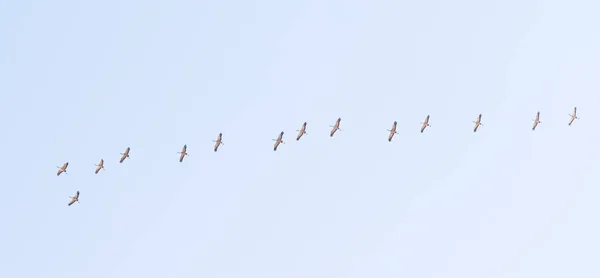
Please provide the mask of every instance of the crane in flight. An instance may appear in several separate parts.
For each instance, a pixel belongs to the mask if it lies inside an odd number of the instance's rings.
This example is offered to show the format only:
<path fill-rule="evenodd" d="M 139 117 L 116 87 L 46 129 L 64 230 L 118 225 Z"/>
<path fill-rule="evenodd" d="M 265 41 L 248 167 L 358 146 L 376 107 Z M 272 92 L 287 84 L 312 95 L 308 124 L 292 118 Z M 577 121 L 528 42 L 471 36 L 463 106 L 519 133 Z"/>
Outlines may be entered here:
<path fill-rule="evenodd" d="M 539 121 L 540 116 L 540 112 L 538 111 L 534 120 L 533 120 L 534 122 L 532 130 L 535 131 L 535 129 L 539 123 L 541 123 L 540 119 Z"/>
<path fill-rule="evenodd" d="M 130 147 L 127 147 L 127 148 L 124 153 L 119 153 L 123 156 L 121 157 L 119 162 L 121 163 L 127 158 L 129 158 Z"/>
<path fill-rule="evenodd" d="M 569 116 L 571 116 L 570 122 L 568 123 L 569 127 L 573 122 L 575 119 L 579 119 L 576 114 L 577 113 L 577 109 L 575 106 L 574 109 L 572 116 L 570 113 Z"/>
<path fill-rule="evenodd" d="M 398 121 L 394 121 L 391 129 L 387 130 L 387 131 L 391 132 L 390 133 L 388 137 L 388 141 L 391 142 L 392 139 L 395 134 L 399 134 L 396 132 L 397 122 Z"/>
<path fill-rule="evenodd" d="M 224 145 L 222 141 L 222 133 L 219 133 L 217 140 L 213 140 L 213 142 L 215 142 L 214 148 L 214 152 L 217 152 L 219 146 L 222 144 Z"/>
<path fill-rule="evenodd" d="M 99 174 L 98 173 L 101 169 L 104 170 L 103 162 L 104 163 L 103 159 L 102 158 L 99 163 L 100 164 L 95 164 L 96 167 L 97 165 L 96 171 L 95 169 L 95 174 Z"/>
<path fill-rule="evenodd" d="M 274 150 L 275 152 L 280 144 L 285 144 L 285 143 L 282 138 L 283 138 L 284 133 L 282 130 L 281 132 L 277 138 L 278 139 L 273 139 L 271 140 L 275 141 L 274 146 Z"/>
<path fill-rule="evenodd" d="M 68 206 L 70 206 L 74 203 L 77 202 L 79 203 L 78 199 L 79 197 L 79 191 L 77 191 L 75 195 L 76 196 L 70 197 L 68 198 L 71 198 L 70 203 L 69 201 Z"/>
<path fill-rule="evenodd" d="M 306 131 L 307 122 L 304 122 L 300 130 L 295 130 L 299 132 L 299 134 L 297 136 L 297 141 L 299 141 L 301 137 L 305 134 L 307 134 Z"/>
<path fill-rule="evenodd" d="M 184 158 L 184 157 L 188 155 L 187 150 L 187 146 L 185 143 L 184 145 L 181 152 L 177 152 L 180 154 L 181 154 L 179 160 L 179 162 L 182 162 Z"/>
<path fill-rule="evenodd" d="M 331 125 L 329 126 L 333 128 L 332 129 L 330 133 L 330 137 L 334 137 L 333 136 L 337 130 L 342 130 L 338 127 L 340 126 L 341 118 L 338 118 L 333 126 Z"/>
<path fill-rule="evenodd" d="M 427 116 L 424 122 L 421 123 L 422 125 L 420 132 L 423 133 L 426 127 L 430 126 L 429 122 L 430 116 L 431 115 L 427 115 Z"/>
<path fill-rule="evenodd" d="M 477 132 L 477 128 L 478 130 L 479 126 L 483 126 L 483 123 L 481 123 L 482 114 L 479 114 L 478 119 L 477 117 L 477 121 L 473 121 L 474 124 L 475 122 L 474 131 L 475 132 Z"/>
<path fill-rule="evenodd" d="M 62 173 L 64 172 L 66 175 L 67 171 L 67 168 L 69 164 L 70 163 L 66 162 L 61 166 L 58 166 L 56 167 L 60 169 L 57 172 L 57 176 L 58 176 Z"/>

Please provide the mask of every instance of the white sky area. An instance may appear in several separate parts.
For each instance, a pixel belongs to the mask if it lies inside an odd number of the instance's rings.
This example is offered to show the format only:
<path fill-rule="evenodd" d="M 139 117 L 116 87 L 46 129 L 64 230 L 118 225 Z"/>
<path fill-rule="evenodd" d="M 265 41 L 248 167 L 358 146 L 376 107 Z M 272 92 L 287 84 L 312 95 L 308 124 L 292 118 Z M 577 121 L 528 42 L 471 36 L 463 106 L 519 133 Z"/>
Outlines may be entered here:
<path fill-rule="evenodd" d="M 0 277 L 63 278 L 155 277 L 266 278 L 391 278 L 600 277 L 599 171 L 600 71 L 600 1 L 465 0 L 387 1 L 318 0 L 296 1 L 106 1 L 0 1 L 0 110 L 1 126 Z M 285 143 L 273 152 L 273 140 L 283 130 Z M 329 138 L 330 125 L 341 117 L 341 130 Z M 299 142 L 294 139 L 303 122 L 307 122 L 307 133 Z M 224 144 L 214 153 L 212 141 L 222 132 Z M 396 120 L 398 134 L 388 143 L 388 130 Z M 187 143 L 189 156 L 180 164 L 178 153 Z M 130 158 L 119 165 L 120 153 L 131 146 Z M 483 126 L 474 134 L 473 123 L 481 112 Z M 420 134 L 420 123 L 430 114 L 430 127 Z M 57 167 L 68 161 L 67 173 L 56 177 Z M 99 159 L 104 159 L 105 171 L 93 174 Z M 574 106 L 580 119 L 567 126 Z M 533 118 L 539 110 L 541 123 L 532 131 Z M 66 205 L 78 189 L 80 203 Z"/>

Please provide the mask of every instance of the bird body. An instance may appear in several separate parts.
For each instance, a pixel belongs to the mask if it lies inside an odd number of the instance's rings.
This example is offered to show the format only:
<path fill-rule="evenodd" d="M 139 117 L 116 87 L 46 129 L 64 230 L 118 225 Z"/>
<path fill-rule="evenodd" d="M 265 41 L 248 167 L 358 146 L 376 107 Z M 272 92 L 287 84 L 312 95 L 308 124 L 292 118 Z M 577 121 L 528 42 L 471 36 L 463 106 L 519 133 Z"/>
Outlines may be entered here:
<path fill-rule="evenodd" d="M 304 122 L 300 130 L 295 130 L 299 132 L 299 134 L 297 136 L 297 141 L 299 141 L 301 137 L 305 134 L 306 134 L 306 130 L 307 122 Z"/>
<path fill-rule="evenodd" d="M 480 125 L 483 126 L 483 124 L 481 122 L 482 114 L 479 114 L 478 118 L 476 119 L 478 120 L 473 122 L 475 123 L 474 130 L 472 131 L 476 132 Z"/>
<path fill-rule="evenodd" d="M 539 121 L 540 116 L 540 112 L 538 111 L 534 120 L 534 122 L 532 130 L 535 131 L 536 128 L 539 123 L 541 123 L 540 119 Z"/>
<path fill-rule="evenodd" d="M 580 119 L 577 116 L 577 109 L 575 106 L 574 109 L 572 116 L 571 114 L 568 115 L 572 117 L 571 118 L 568 124 L 570 127 L 571 125 L 575 119 Z"/>
<path fill-rule="evenodd" d="M 68 198 L 71 198 L 70 203 L 69 201 L 68 206 L 71 206 L 73 203 L 78 202 L 79 194 L 80 194 L 78 190 L 75 195 L 76 196 L 70 197 Z"/>
<path fill-rule="evenodd" d="M 177 152 L 181 154 L 179 160 L 179 162 L 182 162 L 185 156 L 188 155 L 187 152 L 187 146 L 186 143 L 183 147 L 181 152 Z"/>
<path fill-rule="evenodd" d="M 122 155 L 119 162 L 120 163 L 121 163 L 127 158 L 129 158 L 130 147 L 127 147 L 126 151 L 123 153 L 120 154 Z"/>
<path fill-rule="evenodd" d="M 104 169 L 103 163 L 103 159 L 101 159 L 99 163 L 100 164 L 94 165 L 97 166 L 96 171 L 95 169 L 95 174 L 99 174 L 97 173 L 102 169 Z"/>
<path fill-rule="evenodd" d="M 284 133 L 282 130 L 277 139 L 272 139 L 275 141 L 274 146 L 274 151 L 276 151 L 279 145 L 283 143 L 284 145 L 283 138 L 282 140 Z"/>
<path fill-rule="evenodd" d="M 338 118 L 333 126 L 330 125 L 331 128 L 332 126 L 332 129 L 330 133 L 330 137 L 334 137 L 333 136 L 337 130 L 342 130 L 338 127 L 340 126 L 341 118 Z"/>
<path fill-rule="evenodd" d="M 219 133 L 217 140 L 213 140 L 213 142 L 215 142 L 214 148 L 214 152 L 217 152 L 218 149 L 221 144 L 223 144 L 222 139 L 222 133 Z"/>
<path fill-rule="evenodd" d="M 58 166 L 56 167 L 60 169 L 57 172 L 57 176 L 59 176 L 62 172 L 67 173 L 67 168 L 69 164 L 70 163 L 66 162 L 61 166 Z"/>
<path fill-rule="evenodd" d="M 388 137 L 388 141 L 391 142 L 392 139 L 395 134 L 397 134 L 396 129 L 397 125 L 397 121 L 394 121 L 394 122 L 391 129 L 387 131 L 389 131 L 390 132 Z"/>
<path fill-rule="evenodd" d="M 423 133 L 426 127 L 430 126 L 429 122 L 430 116 L 431 115 L 427 115 L 427 116 L 424 122 L 420 124 L 422 124 L 422 126 L 420 132 Z"/>

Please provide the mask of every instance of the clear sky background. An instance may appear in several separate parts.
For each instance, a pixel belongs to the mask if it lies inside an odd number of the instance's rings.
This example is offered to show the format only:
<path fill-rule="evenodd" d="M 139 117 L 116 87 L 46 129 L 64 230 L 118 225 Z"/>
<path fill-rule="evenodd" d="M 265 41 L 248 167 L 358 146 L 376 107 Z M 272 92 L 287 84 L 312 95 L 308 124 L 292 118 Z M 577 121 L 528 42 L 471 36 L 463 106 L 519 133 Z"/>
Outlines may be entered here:
<path fill-rule="evenodd" d="M 302 1 L 19 1 L 0 1 L 0 106 L 1 126 L 0 277 L 70 278 L 145 277 L 277 278 L 432 277 L 600 277 L 599 171 L 600 75 L 600 1 L 465 0 L 389 1 L 314 0 Z M 386 138 L 393 121 L 398 121 L 398 134 L 390 144 Z M 285 143 L 274 153 L 272 140 L 283 130 Z M 342 128 L 330 139 L 328 130 L 339 116 Z M 295 130 L 307 121 L 307 134 L 297 143 Z M 215 154 L 212 141 L 222 131 L 224 144 Z M 484 125 L 474 134 L 472 121 L 482 112 Z M 178 152 L 185 143 L 190 155 L 180 164 Z M 119 165 L 120 153 L 131 146 L 130 159 Z M 542 123 L 532 132 L 532 118 L 540 110 Z M 56 176 L 57 167 L 69 161 L 67 175 Z M 66 206 L 77 189 L 81 192 L 80 203 Z M 574 105 L 581 119 L 567 126 Z M 420 134 L 420 123 L 431 114 L 430 127 Z M 106 170 L 94 175 L 95 165 L 103 157 Z"/>

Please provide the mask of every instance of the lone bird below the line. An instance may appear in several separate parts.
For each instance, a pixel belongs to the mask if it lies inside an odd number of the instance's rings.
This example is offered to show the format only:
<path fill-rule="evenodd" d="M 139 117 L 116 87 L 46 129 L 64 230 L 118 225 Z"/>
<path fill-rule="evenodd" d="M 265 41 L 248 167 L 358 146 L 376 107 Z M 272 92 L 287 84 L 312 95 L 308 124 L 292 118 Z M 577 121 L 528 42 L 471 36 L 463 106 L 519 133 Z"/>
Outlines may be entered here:
<path fill-rule="evenodd" d="M 70 203 L 69 201 L 68 206 L 70 206 L 74 203 L 77 202 L 79 203 L 78 199 L 79 197 L 79 191 L 77 191 L 75 196 L 71 197 L 68 198 L 71 198 Z"/>

